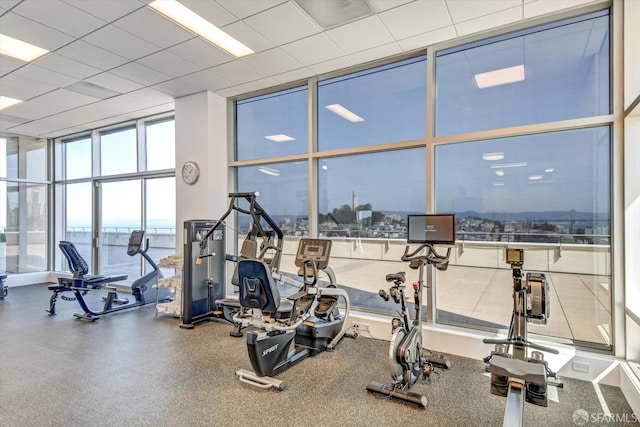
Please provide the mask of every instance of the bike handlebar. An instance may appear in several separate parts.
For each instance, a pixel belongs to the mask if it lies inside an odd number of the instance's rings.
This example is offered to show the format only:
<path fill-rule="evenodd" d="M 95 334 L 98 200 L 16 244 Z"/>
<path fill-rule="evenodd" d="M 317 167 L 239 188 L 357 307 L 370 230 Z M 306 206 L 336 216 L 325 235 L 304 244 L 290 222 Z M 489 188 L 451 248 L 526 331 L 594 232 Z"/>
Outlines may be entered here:
<path fill-rule="evenodd" d="M 407 245 L 403 254 L 401 260 L 406 262 L 417 261 L 424 263 L 434 264 L 439 270 L 445 270 L 448 266 L 451 248 L 447 248 L 447 252 L 444 256 L 437 253 L 432 244 L 430 243 L 423 243 L 413 252 L 409 253 L 410 245 Z M 418 255 L 426 247 L 427 251 L 426 255 Z"/>

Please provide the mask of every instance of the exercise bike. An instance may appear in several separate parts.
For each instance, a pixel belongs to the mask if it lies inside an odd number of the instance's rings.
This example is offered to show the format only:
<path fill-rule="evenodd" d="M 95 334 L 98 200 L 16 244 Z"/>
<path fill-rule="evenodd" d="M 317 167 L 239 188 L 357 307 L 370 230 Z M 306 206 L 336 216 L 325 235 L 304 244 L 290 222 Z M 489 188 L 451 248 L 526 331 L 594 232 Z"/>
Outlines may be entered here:
<path fill-rule="evenodd" d="M 400 317 L 392 318 L 392 333 L 389 351 L 389 364 L 392 380 L 390 385 L 372 381 L 366 387 L 367 391 L 383 394 L 415 404 L 425 409 L 427 405 L 427 399 L 425 395 L 413 392 L 409 389 L 421 378 L 425 380 L 429 377 L 436 366 L 445 369 L 451 368 L 450 362 L 445 356 L 429 357 L 423 356 L 422 337 L 422 309 L 421 298 L 424 287 L 424 269 L 428 264 L 441 271 L 447 270 L 451 248 L 447 248 L 447 253 L 443 256 L 437 253 L 433 245 L 437 243 L 453 244 L 455 240 L 454 215 L 422 215 L 409 217 L 408 243 L 416 242 L 416 235 L 420 246 L 410 253 L 410 245 L 406 245 L 402 260 L 409 263 L 410 268 L 419 270 L 419 281 L 413 284 L 415 312 L 414 320 L 411 321 L 405 298 L 405 271 L 386 275 L 386 281 L 393 283 L 389 291 L 382 289 L 378 293 L 386 302 L 390 299 L 401 304 Z M 420 254 L 426 249 L 425 255 Z"/>
<path fill-rule="evenodd" d="M 296 264 L 299 268 L 298 274 L 302 277 L 303 285 L 299 291 L 281 300 L 277 283 L 268 265 L 263 260 L 249 259 L 240 260 L 238 264 L 238 276 L 241 308 L 234 317 L 235 321 L 245 327 L 254 326 L 255 330 L 247 332 L 247 349 L 253 371 L 242 369 L 235 372 L 240 381 L 261 388 L 273 388 L 284 391 L 287 382 L 272 377 L 310 356 L 314 356 L 323 351 L 334 349 L 344 336 L 356 337 L 347 333 L 346 319 L 349 313 L 350 305 L 348 294 L 343 290 L 336 287 L 335 278 L 328 264 L 331 241 L 326 239 L 316 239 L 302 238 L 296 256 Z M 326 287 L 317 287 L 319 271 L 323 271 L 330 277 L 330 285 Z M 341 313 L 337 306 L 339 298 L 344 299 L 345 313 Z"/>
<path fill-rule="evenodd" d="M 5 298 L 8 294 L 8 287 L 5 282 L 7 275 L 6 273 L 0 273 L 0 300 L 4 300 Z"/>
<path fill-rule="evenodd" d="M 543 273 L 527 273 L 526 282 L 522 282 L 522 268 L 524 260 L 524 253 L 522 249 L 506 249 L 506 262 L 511 265 L 513 282 L 513 311 L 507 339 L 483 339 L 484 343 L 495 344 L 495 350 L 482 360 L 488 364 L 487 370 L 491 373 L 491 393 L 507 398 L 503 427 L 524 426 L 524 401 L 540 406 L 547 407 L 547 385 L 563 388 L 562 382 L 558 381 L 557 374 L 550 370 L 542 352 L 558 354 L 558 350 L 533 343 L 527 340 L 527 323 L 531 323 L 545 325 L 550 314 L 549 286 Z M 532 349 L 531 358 L 527 354 L 527 349 Z"/>
<path fill-rule="evenodd" d="M 164 301 L 171 297 L 167 296 L 157 294 L 161 290 L 153 288 L 160 276 L 159 268 L 147 253 L 148 247 L 148 238 L 143 250 L 144 230 L 134 230 L 131 235 L 128 243 L 127 252 L 129 256 L 141 255 L 151 266 L 152 270 L 137 279 L 130 284 L 132 296 L 136 299 L 132 303 L 126 298 L 119 297 L 115 286 L 110 283 L 126 280 L 129 275 L 123 274 L 109 276 L 95 275 L 88 275 L 88 265 L 82 257 L 73 243 L 68 241 L 60 241 L 59 246 L 66 258 L 72 273 L 72 278 L 58 277 L 58 284 L 47 286 L 53 292 L 50 298 L 49 315 L 56 315 L 56 300 L 63 292 L 72 292 L 74 297 L 60 296 L 64 299 L 70 301 L 77 300 L 84 313 L 75 313 L 74 317 L 85 320 L 94 321 L 102 315 L 137 307 L 158 301 Z M 90 290 L 101 290 L 105 286 L 107 294 L 103 299 L 104 303 L 101 310 L 92 310 L 88 305 L 84 297 Z M 151 292 L 155 292 L 152 297 Z"/>

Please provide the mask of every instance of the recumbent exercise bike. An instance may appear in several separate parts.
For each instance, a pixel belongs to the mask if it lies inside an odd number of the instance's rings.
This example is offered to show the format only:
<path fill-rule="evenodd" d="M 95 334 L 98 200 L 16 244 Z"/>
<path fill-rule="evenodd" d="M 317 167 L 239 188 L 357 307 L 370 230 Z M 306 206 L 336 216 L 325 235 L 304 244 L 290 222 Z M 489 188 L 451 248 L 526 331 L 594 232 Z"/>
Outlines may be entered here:
<path fill-rule="evenodd" d="M 547 385 L 563 388 L 563 384 L 557 378 L 557 374 L 550 370 L 542 352 L 558 354 L 558 350 L 533 343 L 527 340 L 527 323 L 546 325 L 550 312 L 549 286 L 543 273 L 527 272 L 526 282 L 522 282 L 522 268 L 524 260 L 524 253 L 522 249 L 510 249 L 506 249 L 506 262 L 511 265 L 513 282 L 513 311 L 507 339 L 483 339 L 484 343 L 495 344 L 495 350 L 488 356 L 483 359 L 491 375 L 491 393 L 507 398 L 503 427 L 524 426 L 524 400 L 539 406 L 547 407 Z M 531 358 L 527 354 L 527 348 L 532 349 Z"/>
<path fill-rule="evenodd" d="M 421 299 L 424 287 L 424 268 L 429 265 L 441 271 L 447 270 L 451 248 L 447 248 L 447 253 L 443 256 L 437 253 L 434 247 L 437 243 L 451 245 L 455 244 L 455 217 L 451 215 L 408 215 L 408 243 L 421 243 L 418 248 L 410 252 L 411 245 L 407 244 L 401 260 L 409 263 L 410 268 L 419 270 L 419 281 L 413 284 L 414 294 L 415 315 L 412 322 L 405 299 L 405 271 L 386 275 L 386 281 L 394 283 L 388 292 L 382 288 L 378 294 L 387 302 L 390 298 L 401 305 L 400 317 L 392 318 L 392 332 L 389 351 L 389 364 L 392 380 L 391 384 L 384 384 L 373 381 L 366 386 L 367 391 L 382 394 L 415 404 L 422 408 L 426 408 L 428 399 L 425 395 L 413 392 L 409 389 L 420 379 L 428 378 L 435 366 L 445 369 L 451 368 L 450 362 L 445 356 L 429 357 L 423 356 L 422 337 L 422 306 Z M 426 286 L 431 288 L 431 282 Z"/>
<path fill-rule="evenodd" d="M 56 314 L 56 302 L 59 296 L 64 300 L 71 301 L 77 300 L 84 313 L 73 314 L 76 318 L 93 321 L 103 315 L 169 299 L 168 290 L 166 295 L 155 294 L 161 291 L 156 287 L 155 291 L 152 289 L 160 276 L 159 268 L 147 253 L 148 247 L 148 238 L 143 249 L 144 230 L 134 230 L 130 236 L 127 249 L 127 255 L 132 256 L 140 254 L 150 265 L 153 269 L 132 282 L 130 286 L 132 295 L 136 299 L 132 303 L 126 298 L 120 298 L 117 293 L 117 288 L 110 283 L 126 280 L 129 275 L 121 274 L 108 276 L 88 274 L 88 265 L 73 243 L 68 241 L 60 241 L 59 246 L 67 261 L 72 274 L 72 278 L 62 277 L 58 278 L 58 284 L 47 286 L 52 292 L 48 312 L 50 316 Z M 101 310 L 92 310 L 88 305 L 84 297 L 90 290 L 100 290 L 104 287 L 107 291 L 107 295 L 103 297 L 104 303 Z M 60 295 L 66 292 L 71 292 L 75 295 L 71 297 Z M 151 292 L 155 292 L 152 297 Z"/>
<path fill-rule="evenodd" d="M 336 287 L 335 277 L 328 264 L 331 245 L 331 240 L 303 238 L 300 242 L 296 256 L 296 264 L 299 268 L 298 274 L 303 277 L 303 286 L 299 291 L 281 300 L 277 283 L 265 261 L 254 259 L 239 260 L 238 267 L 239 298 L 241 309 L 234 315 L 234 321 L 245 327 L 254 326 L 255 330 L 247 332 L 247 349 L 253 371 L 242 369 L 235 372 L 240 381 L 261 388 L 273 388 L 284 391 L 287 382 L 271 377 L 298 363 L 308 356 L 313 356 L 325 350 L 333 350 L 345 335 L 354 338 L 355 334 L 348 334 L 346 320 L 349 314 L 350 302 L 347 292 Z M 329 276 L 330 283 L 328 287 L 317 287 L 320 270 Z M 346 311 L 342 314 L 338 308 L 339 297 L 343 299 Z"/>

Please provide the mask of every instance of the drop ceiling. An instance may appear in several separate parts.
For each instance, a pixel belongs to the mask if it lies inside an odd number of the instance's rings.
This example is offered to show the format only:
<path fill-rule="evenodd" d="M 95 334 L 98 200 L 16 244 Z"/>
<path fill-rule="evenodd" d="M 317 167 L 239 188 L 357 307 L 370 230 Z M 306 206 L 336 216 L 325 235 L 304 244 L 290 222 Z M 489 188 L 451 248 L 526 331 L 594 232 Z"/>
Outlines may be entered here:
<path fill-rule="evenodd" d="M 415 50 L 436 43 L 565 9 L 601 1 L 586 0 L 367 0 L 373 11 L 369 15 L 326 30 L 312 19 L 292 0 L 181 0 L 181 2 L 255 51 L 252 55 L 237 59 L 161 16 L 145 5 L 151 0 L 0 0 L 0 32 L 7 35 L 49 50 L 48 54 L 30 63 L 0 56 L 0 94 L 25 101 L 0 111 L 0 135 L 23 135 L 41 138 L 60 137 L 172 110 L 176 98 L 204 91 L 210 91 L 224 97 L 231 97 Z M 343 4 L 351 0 L 335 0 Z"/>

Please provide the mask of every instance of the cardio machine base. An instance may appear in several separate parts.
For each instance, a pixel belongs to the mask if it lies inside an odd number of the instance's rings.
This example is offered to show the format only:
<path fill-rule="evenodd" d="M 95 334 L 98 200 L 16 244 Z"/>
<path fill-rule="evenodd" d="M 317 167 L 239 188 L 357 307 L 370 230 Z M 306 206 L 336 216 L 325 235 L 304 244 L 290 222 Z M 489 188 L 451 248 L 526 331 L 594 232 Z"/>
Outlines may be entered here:
<path fill-rule="evenodd" d="M 373 393 L 378 393 L 390 397 L 402 400 L 417 405 L 423 409 L 427 408 L 427 397 L 421 394 L 397 388 L 391 385 L 384 384 L 374 381 L 372 381 L 367 385 L 366 390 Z"/>

